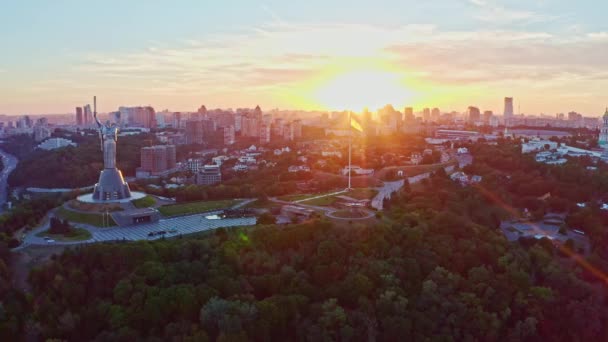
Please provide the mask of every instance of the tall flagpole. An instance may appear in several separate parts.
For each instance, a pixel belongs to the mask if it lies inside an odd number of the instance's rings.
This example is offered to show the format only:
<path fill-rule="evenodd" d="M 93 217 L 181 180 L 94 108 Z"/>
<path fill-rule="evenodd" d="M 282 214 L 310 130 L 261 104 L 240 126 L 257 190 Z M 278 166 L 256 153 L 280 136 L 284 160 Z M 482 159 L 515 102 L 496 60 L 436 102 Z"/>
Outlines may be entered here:
<path fill-rule="evenodd" d="M 351 166 L 351 160 L 352 140 L 352 111 L 349 111 L 349 124 L 348 122 L 349 128 L 349 157 L 348 176 L 348 186 L 347 190 L 351 190 L 351 175 L 352 171 Z"/>

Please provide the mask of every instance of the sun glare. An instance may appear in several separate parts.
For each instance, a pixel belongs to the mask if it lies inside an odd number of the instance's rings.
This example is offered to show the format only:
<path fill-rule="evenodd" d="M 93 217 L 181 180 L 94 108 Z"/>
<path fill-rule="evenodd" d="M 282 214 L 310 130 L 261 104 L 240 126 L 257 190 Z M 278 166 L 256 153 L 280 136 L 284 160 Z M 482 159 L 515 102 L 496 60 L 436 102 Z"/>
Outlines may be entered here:
<path fill-rule="evenodd" d="M 354 110 L 359 110 L 366 107 L 373 108 L 379 108 L 387 104 L 391 104 L 400 105 L 409 102 L 412 98 L 413 92 L 405 83 L 402 76 L 395 72 L 380 70 L 357 70 L 341 73 L 334 76 L 324 83 L 319 86 L 316 92 L 316 98 L 319 103 L 328 109 L 337 110 L 349 109 Z"/>

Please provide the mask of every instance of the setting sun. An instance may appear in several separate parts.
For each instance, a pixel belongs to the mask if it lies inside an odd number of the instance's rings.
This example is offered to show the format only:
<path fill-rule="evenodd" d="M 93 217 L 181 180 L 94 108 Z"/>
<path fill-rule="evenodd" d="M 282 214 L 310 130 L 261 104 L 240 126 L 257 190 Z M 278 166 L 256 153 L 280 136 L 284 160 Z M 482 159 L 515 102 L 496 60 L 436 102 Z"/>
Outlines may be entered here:
<path fill-rule="evenodd" d="M 365 107 L 374 108 L 379 108 L 389 103 L 400 105 L 409 102 L 412 98 L 414 93 L 404 82 L 402 75 L 390 71 L 369 69 L 371 70 L 359 70 L 340 73 L 334 76 L 325 83 L 320 85 L 315 93 L 315 96 L 318 102 L 327 108 L 337 110 L 346 109 L 359 110 Z"/>

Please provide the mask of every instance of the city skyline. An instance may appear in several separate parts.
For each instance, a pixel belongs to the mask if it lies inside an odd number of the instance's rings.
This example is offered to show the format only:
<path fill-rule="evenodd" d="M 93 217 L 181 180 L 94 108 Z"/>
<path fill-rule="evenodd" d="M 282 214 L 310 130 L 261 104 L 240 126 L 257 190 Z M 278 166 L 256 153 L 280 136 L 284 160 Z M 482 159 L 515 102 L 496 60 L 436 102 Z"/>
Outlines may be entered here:
<path fill-rule="evenodd" d="M 222 5 L 185 1 L 167 8 L 155 2 L 105 3 L 94 6 L 65 1 L 33 5 L 9 4 L 0 16 L 1 35 L 6 47 L 0 59 L 0 113 L 12 115 L 31 113 L 72 113 L 75 107 L 89 102 L 93 93 L 103 98 L 99 112 L 110 112 L 122 105 L 151 105 L 159 110 L 194 111 L 203 102 L 210 108 L 260 107 L 310 110 L 377 109 L 390 102 L 398 111 L 407 105 L 415 108 L 434 107 L 463 111 L 470 105 L 501 114 L 505 95 L 515 99 L 514 113 L 551 114 L 575 111 L 591 116 L 601 116 L 606 105 L 602 90 L 608 87 L 607 60 L 608 33 L 602 25 L 602 14 L 608 5 L 587 1 L 574 4 L 557 1 L 544 1 L 531 4 L 521 1 L 452 0 L 434 4 L 388 1 L 372 6 L 363 2 L 349 3 L 348 8 L 336 3 L 285 4 L 278 2 L 253 3 L 234 1 Z M 27 28 L 16 20 L 30 18 Z"/>

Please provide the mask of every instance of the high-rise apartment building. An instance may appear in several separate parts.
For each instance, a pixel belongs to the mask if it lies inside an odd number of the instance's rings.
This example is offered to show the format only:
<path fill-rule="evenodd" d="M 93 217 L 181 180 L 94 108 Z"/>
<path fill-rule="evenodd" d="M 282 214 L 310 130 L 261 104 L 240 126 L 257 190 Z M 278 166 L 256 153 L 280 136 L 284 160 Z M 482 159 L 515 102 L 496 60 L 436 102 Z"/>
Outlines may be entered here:
<path fill-rule="evenodd" d="M 271 129 L 270 124 L 267 124 L 263 122 L 260 126 L 260 135 L 259 133 L 260 139 L 260 144 L 266 144 L 270 143 L 271 139 Z"/>
<path fill-rule="evenodd" d="M 583 115 L 573 111 L 568 113 L 568 120 L 571 121 L 579 121 L 583 119 Z"/>
<path fill-rule="evenodd" d="M 216 129 L 215 123 L 211 120 L 204 119 L 206 120 L 190 120 L 186 121 L 186 132 L 185 132 L 187 144 L 197 144 L 210 143 L 214 136 Z"/>
<path fill-rule="evenodd" d="M 260 107 L 256 105 L 256 108 L 252 111 L 246 111 L 242 113 L 241 118 L 241 124 L 240 126 L 241 136 L 246 137 L 260 137 L 260 129 L 263 122 L 263 115 Z M 235 131 L 237 128 L 235 126 Z M 238 125 L 238 123 L 235 124 Z"/>
<path fill-rule="evenodd" d="M 504 116 L 505 122 L 510 120 L 512 119 L 514 114 L 513 105 L 513 98 L 511 97 L 505 97 L 504 100 Z"/>
<path fill-rule="evenodd" d="M 235 130 L 233 125 L 225 127 L 222 128 L 223 132 L 223 144 L 229 146 L 229 145 L 233 145 L 235 142 Z"/>
<path fill-rule="evenodd" d="M 469 106 L 468 109 L 468 121 L 473 122 L 475 122 L 480 121 L 481 117 L 481 114 L 479 108 L 473 106 Z"/>
<path fill-rule="evenodd" d="M 275 118 L 273 123 L 272 126 L 272 134 L 276 136 L 282 137 L 284 132 L 284 128 L 286 124 L 285 119 L 281 118 Z"/>
<path fill-rule="evenodd" d="M 490 119 L 492 118 L 493 114 L 493 112 L 491 111 L 484 111 L 483 116 L 483 120 L 486 124 L 490 123 Z"/>
<path fill-rule="evenodd" d="M 260 107 L 259 108 L 259 104 L 258 106 L 256 106 L 253 112 L 254 117 L 259 121 L 263 120 L 262 119 L 262 111 Z"/>
<path fill-rule="evenodd" d="M 190 113 L 189 120 L 195 120 L 193 121 L 200 120 L 202 119 L 202 117 L 201 113 L 197 112 L 192 112 L 194 113 Z"/>
<path fill-rule="evenodd" d="M 438 122 L 439 122 L 441 114 L 440 110 L 437 108 L 433 108 L 431 112 L 431 121 Z"/>
<path fill-rule="evenodd" d="M 302 135 L 302 125 L 301 120 L 295 120 L 283 126 L 283 138 L 286 140 L 292 141 L 297 139 L 301 137 Z"/>
<path fill-rule="evenodd" d="M 293 135 L 295 139 L 298 139 L 302 137 L 302 121 L 298 119 L 293 121 L 292 120 L 292 125 Z"/>
<path fill-rule="evenodd" d="M 202 144 L 203 140 L 202 123 L 198 120 L 187 120 L 185 128 L 186 144 Z"/>
<path fill-rule="evenodd" d="M 27 115 L 24 115 L 16 120 L 15 124 L 15 128 L 19 129 L 23 129 L 23 130 L 32 128 L 33 126 L 33 122 L 31 118 Z"/>
<path fill-rule="evenodd" d="M 175 145 L 155 145 L 157 146 L 143 147 L 141 150 L 141 167 L 137 170 L 139 174 L 146 174 L 153 176 L 162 174 L 175 168 L 176 164 L 176 150 Z"/>
<path fill-rule="evenodd" d="M 148 128 L 157 128 L 156 113 L 153 107 L 150 106 L 140 107 L 119 107 L 120 116 L 122 121 L 127 124 L 132 126 L 136 126 Z"/>
<path fill-rule="evenodd" d="M 243 116 L 242 113 L 236 113 L 234 117 L 235 124 L 234 122 L 235 133 L 236 132 L 241 132 L 242 126 L 242 120 Z"/>
<path fill-rule="evenodd" d="M 404 121 L 409 122 L 414 121 L 415 119 L 415 117 L 414 112 L 412 107 L 405 107 L 404 110 Z"/>
<path fill-rule="evenodd" d="M 37 142 L 43 141 L 51 136 L 51 130 L 48 126 L 48 122 L 47 118 L 43 117 L 36 120 L 36 123 L 33 128 L 33 132 L 34 140 Z"/>
<path fill-rule="evenodd" d="M 179 129 L 182 125 L 182 116 L 181 112 L 175 112 L 172 114 L 173 128 Z"/>
<path fill-rule="evenodd" d="M 402 121 L 402 116 L 400 112 L 395 110 L 392 105 L 386 105 L 378 111 L 378 115 L 381 122 L 383 125 L 388 126 L 391 131 L 396 131 L 400 129 Z"/>
<path fill-rule="evenodd" d="M 77 126 L 82 126 L 84 122 L 83 119 L 83 111 L 82 107 L 76 107 L 76 119 L 75 121 Z"/>
<path fill-rule="evenodd" d="M 207 111 L 206 114 L 202 115 L 202 118 L 211 120 L 215 122 L 217 127 L 221 127 L 234 126 L 235 124 L 235 117 L 233 113 L 227 111 L 217 110 L 212 111 Z"/>
<path fill-rule="evenodd" d="M 91 106 L 88 104 L 83 107 L 83 124 L 86 126 L 88 126 L 92 124 L 93 122 L 93 117 L 91 109 Z"/>
<path fill-rule="evenodd" d="M 241 135 L 244 137 L 259 137 L 260 127 L 260 120 L 253 114 L 249 113 L 242 117 L 241 128 Z"/>
<path fill-rule="evenodd" d="M 142 126 L 146 128 L 157 128 L 156 119 L 156 114 L 154 109 L 149 106 L 145 107 L 135 107 L 135 114 L 134 123 L 137 125 Z"/>
<path fill-rule="evenodd" d="M 155 114 L 156 120 L 156 124 L 158 128 L 163 128 L 166 126 L 165 121 L 165 117 L 164 113 L 160 112 L 159 112 Z"/>
<path fill-rule="evenodd" d="M 422 117 L 424 122 L 429 122 L 430 120 L 430 109 L 428 108 L 424 108 L 422 113 Z"/>

